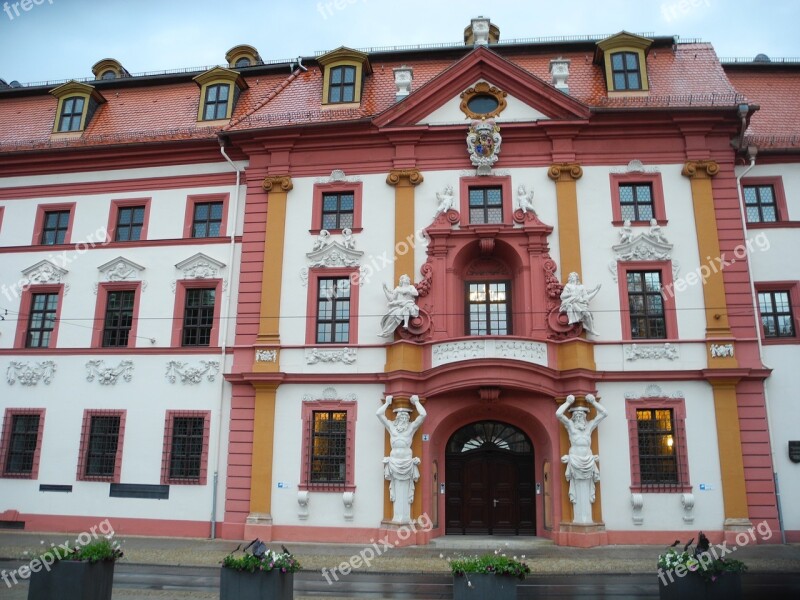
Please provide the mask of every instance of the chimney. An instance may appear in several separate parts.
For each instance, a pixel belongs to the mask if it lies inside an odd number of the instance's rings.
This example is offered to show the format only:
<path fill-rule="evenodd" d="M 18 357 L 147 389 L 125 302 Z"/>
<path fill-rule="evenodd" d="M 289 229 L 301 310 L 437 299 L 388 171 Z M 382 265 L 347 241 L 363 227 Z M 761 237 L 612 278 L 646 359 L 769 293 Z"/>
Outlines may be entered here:
<path fill-rule="evenodd" d="M 396 89 L 395 101 L 399 101 L 410 95 L 413 76 L 413 71 L 412 67 L 404 65 L 393 69 Z"/>
<path fill-rule="evenodd" d="M 473 47 L 484 46 L 497 43 L 499 41 L 500 33 L 499 29 L 496 25 L 492 24 L 489 18 L 479 17 L 473 18 L 470 25 L 464 30 L 464 39 L 465 45 L 473 45 Z"/>
<path fill-rule="evenodd" d="M 550 72 L 552 76 L 552 84 L 559 90 L 569 95 L 569 87 L 567 83 L 569 72 L 570 59 L 564 59 L 561 57 L 550 61 Z"/>

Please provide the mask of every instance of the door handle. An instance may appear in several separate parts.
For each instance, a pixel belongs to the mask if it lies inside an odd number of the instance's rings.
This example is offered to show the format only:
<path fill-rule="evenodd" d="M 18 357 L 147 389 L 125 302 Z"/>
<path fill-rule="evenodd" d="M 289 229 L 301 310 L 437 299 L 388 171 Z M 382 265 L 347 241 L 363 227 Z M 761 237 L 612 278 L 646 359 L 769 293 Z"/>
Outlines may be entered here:
<path fill-rule="evenodd" d="M 493 500 L 493 507 L 496 507 L 499 501 L 500 500 L 494 499 Z"/>

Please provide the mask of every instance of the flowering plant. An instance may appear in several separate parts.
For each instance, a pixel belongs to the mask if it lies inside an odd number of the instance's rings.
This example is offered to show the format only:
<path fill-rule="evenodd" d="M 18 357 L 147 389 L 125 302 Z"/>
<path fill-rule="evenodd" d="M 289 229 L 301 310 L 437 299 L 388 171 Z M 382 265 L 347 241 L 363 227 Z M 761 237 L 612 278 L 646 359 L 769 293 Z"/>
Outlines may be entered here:
<path fill-rule="evenodd" d="M 680 552 L 674 548 L 680 544 L 679 539 L 667 549 L 666 553 L 658 556 L 658 563 L 659 570 L 674 571 L 678 577 L 682 577 L 689 573 L 693 573 L 708 582 L 713 582 L 726 573 L 741 573 L 747 570 L 746 565 L 741 561 L 734 559 L 727 559 L 722 556 L 718 556 L 715 550 L 711 548 L 707 537 L 700 531 L 698 544 L 692 549 L 691 545 L 695 538 L 690 539 Z"/>
<path fill-rule="evenodd" d="M 510 558 L 505 554 L 495 551 L 494 554 L 486 554 L 479 556 L 464 557 L 449 561 L 452 574 L 455 576 L 464 576 L 471 573 L 505 575 L 516 577 L 520 579 L 524 579 L 526 575 L 530 573 L 530 567 L 525 563 L 517 560 L 517 557 Z"/>
<path fill-rule="evenodd" d="M 275 570 L 285 573 L 293 573 L 301 570 L 301 565 L 285 546 L 281 546 L 282 553 L 275 552 L 267 548 L 266 544 L 258 539 L 255 539 L 242 549 L 240 544 L 236 549 L 223 559 L 222 566 L 233 570 L 251 572 L 262 571 L 267 572 Z M 241 548 L 242 554 L 238 556 L 236 554 Z"/>

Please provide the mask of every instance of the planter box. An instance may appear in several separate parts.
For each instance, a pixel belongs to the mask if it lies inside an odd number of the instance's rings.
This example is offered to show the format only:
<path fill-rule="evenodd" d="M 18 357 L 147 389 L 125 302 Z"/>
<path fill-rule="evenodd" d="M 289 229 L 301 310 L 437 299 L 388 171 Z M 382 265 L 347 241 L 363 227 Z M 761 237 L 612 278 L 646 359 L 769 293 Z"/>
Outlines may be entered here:
<path fill-rule="evenodd" d="M 44 569 L 31 575 L 28 594 L 28 600 L 63 600 L 69 598 L 85 600 L 110 600 L 112 595 L 113 574 L 115 565 L 114 561 L 101 561 L 93 564 L 86 562 L 64 560 L 52 565 L 49 572 Z"/>
<path fill-rule="evenodd" d="M 464 576 L 453 576 L 453 600 L 516 600 L 517 594 L 517 585 L 520 580 L 516 577 L 501 575 L 468 573 Z"/>
<path fill-rule="evenodd" d="M 293 573 L 281 573 L 280 571 L 258 572 L 251 573 L 244 571 L 238 571 L 226 568 L 221 568 L 220 600 L 293 600 Z"/>
<path fill-rule="evenodd" d="M 665 574 L 666 584 L 659 577 L 659 600 L 741 600 L 742 596 L 741 573 L 727 573 L 720 576 L 713 582 L 706 582 L 699 576 L 688 574 L 683 577 L 676 577 L 673 572 L 673 582 Z"/>

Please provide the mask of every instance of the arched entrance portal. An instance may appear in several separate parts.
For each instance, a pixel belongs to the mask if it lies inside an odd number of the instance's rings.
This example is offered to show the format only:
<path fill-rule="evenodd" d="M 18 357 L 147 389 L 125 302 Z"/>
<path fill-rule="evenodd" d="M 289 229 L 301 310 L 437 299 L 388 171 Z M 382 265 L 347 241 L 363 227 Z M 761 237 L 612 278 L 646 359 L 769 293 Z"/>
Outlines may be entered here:
<path fill-rule="evenodd" d="M 447 444 L 445 472 L 446 494 L 445 516 L 446 522 L 446 534 L 536 535 L 534 483 L 534 454 L 531 442 L 522 431 L 511 425 L 496 421 L 482 421 L 465 426 L 454 433 Z"/>

